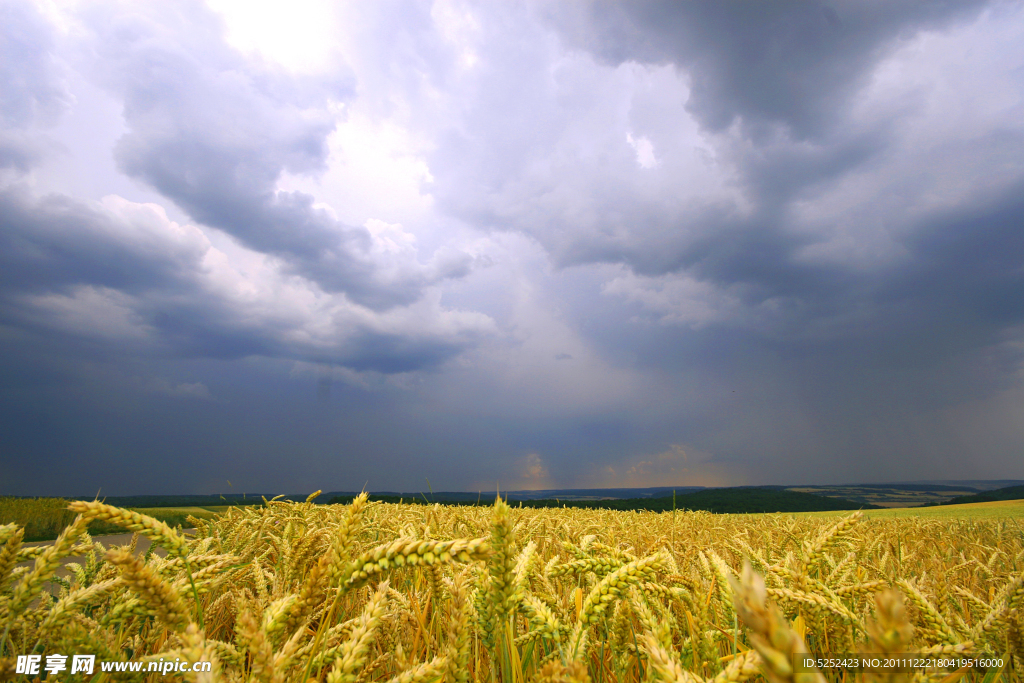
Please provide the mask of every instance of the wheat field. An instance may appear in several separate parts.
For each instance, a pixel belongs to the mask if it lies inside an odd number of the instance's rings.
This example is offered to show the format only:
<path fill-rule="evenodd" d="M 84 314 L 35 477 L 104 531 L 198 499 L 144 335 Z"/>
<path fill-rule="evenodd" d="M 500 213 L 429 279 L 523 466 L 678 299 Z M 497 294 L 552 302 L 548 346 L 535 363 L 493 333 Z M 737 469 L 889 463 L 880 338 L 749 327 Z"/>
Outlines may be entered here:
<path fill-rule="evenodd" d="M 1024 600 L 1024 536 L 1015 520 L 840 517 L 643 513 L 574 509 L 516 509 L 499 500 L 491 508 L 370 504 L 363 496 L 346 506 L 313 504 L 313 495 L 304 504 L 269 500 L 264 507 L 233 508 L 213 519 L 192 519 L 196 533 L 187 535 L 143 514 L 89 501 L 69 505 L 77 517 L 50 547 L 23 548 L 24 529 L 13 523 L 0 528 L 0 680 L 14 679 L 18 654 L 88 653 L 107 660 L 212 662 L 211 672 L 185 675 L 186 680 L 281 682 L 680 681 L 687 683 L 869 681 L 1020 681 Z M 805 652 L 930 656 L 951 660 L 972 657 L 989 668 L 873 669 L 860 672 L 794 667 L 795 656 Z M 134 553 L 134 546 L 109 548 L 89 537 L 85 526 L 96 519 L 145 535 L 161 552 Z M 162 680 L 157 673 L 95 673 L 89 680 Z M 59 563 L 70 554 L 67 579 L 54 575 Z"/>
<path fill-rule="evenodd" d="M 6 525 L 12 524 L 22 527 L 24 531 L 22 541 L 28 542 L 53 540 L 69 525 L 75 520 L 75 515 L 68 507 L 70 501 L 62 498 L 26 498 L 0 497 L 0 528 Z M 140 512 L 152 516 L 173 526 L 184 524 L 190 515 L 204 519 L 214 517 L 218 508 L 182 507 L 162 507 L 160 508 L 135 508 Z M 91 520 L 87 529 L 92 535 L 117 534 L 123 531 L 118 525 L 101 520 Z"/>

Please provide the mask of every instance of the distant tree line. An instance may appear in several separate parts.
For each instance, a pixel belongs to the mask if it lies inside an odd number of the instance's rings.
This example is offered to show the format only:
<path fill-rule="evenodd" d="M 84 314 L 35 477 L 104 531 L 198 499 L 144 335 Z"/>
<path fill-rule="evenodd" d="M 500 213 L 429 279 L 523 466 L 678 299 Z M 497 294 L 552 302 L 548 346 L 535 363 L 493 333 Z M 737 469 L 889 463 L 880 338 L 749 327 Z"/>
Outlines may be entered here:
<path fill-rule="evenodd" d="M 682 494 L 647 498 L 570 500 L 556 498 L 527 500 L 511 497 L 507 499 L 510 505 L 532 508 L 552 508 L 556 507 L 666 512 L 675 509 L 740 514 L 748 513 L 838 511 L 877 508 L 878 506 L 835 497 L 785 490 L 779 487 L 734 487 L 707 489 Z M 202 507 L 232 505 L 262 505 L 265 496 L 260 494 L 242 494 L 216 495 L 160 495 L 108 497 L 103 500 L 113 505 L 136 508 L 175 507 Z M 442 494 L 435 496 L 428 492 L 416 494 L 370 494 L 370 500 L 386 503 L 465 505 L 491 506 L 494 500 L 490 496 L 447 498 Z M 349 504 L 355 494 L 316 498 L 317 504 Z M 278 497 L 283 500 L 302 501 L 306 499 L 305 494 Z M 994 491 L 979 496 L 990 496 L 1000 492 Z M 1019 486 L 1001 491 L 1022 490 Z M 1003 498 L 989 498 L 983 500 L 999 500 Z"/>
<path fill-rule="evenodd" d="M 731 488 L 707 489 L 672 497 L 590 500 L 566 500 L 556 499 L 518 500 L 511 497 L 507 500 L 510 505 L 528 508 L 553 508 L 557 507 L 630 511 L 649 511 L 662 512 L 676 510 L 688 510 L 738 514 L 750 513 L 836 511 L 875 508 L 879 506 L 806 493 L 759 487 L 737 487 Z M 371 495 L 369 500 L 390 503 L 464 505 L 491 505 L 494 501 L 483 499 L 477 501 L 433 499 L 428 493 L 415 498 L 387 495 Z M 349 504 L 354 495 L 331 497 L 328 504 Z"/>
<path fill-rule="evenodd" d="M 950 505 L 1013 500 L 1024 499 L 1024 485 L 1017 485 L 969 495 L 955 497 L 949 500 L 936 504 L 939 505 Z"/>

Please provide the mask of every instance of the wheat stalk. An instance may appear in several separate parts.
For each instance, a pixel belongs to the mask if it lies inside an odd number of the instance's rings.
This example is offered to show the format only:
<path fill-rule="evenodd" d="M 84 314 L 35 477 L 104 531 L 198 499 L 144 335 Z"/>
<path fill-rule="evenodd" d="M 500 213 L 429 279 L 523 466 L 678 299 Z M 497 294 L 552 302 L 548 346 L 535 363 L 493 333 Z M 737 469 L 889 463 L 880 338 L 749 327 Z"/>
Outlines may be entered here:
<path fill-rule="evenodd" d="M 189 622 L 188 611 L 182 598 L 171 586 L 157 575 L 139 559 L 135 557 L 127 550 L 117 548 L 107 551 L 107 561 L 120 568 L 123 582 L 138 595 L 142 602 L 152 610 L 158 618 L 173 629 L 183 629 Z"/>

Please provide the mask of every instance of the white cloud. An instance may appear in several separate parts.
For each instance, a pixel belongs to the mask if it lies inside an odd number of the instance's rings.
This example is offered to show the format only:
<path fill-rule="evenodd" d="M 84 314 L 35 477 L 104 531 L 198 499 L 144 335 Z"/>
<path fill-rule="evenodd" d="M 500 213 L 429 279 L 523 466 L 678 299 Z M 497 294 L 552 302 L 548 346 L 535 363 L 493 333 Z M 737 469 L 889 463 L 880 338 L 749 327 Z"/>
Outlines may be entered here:
<path fill-rule="evenodd" d="M 421 225 L 430 221 L 433 202 L 428 190 L 432 178 L 425 159 L 425 145 L 398 120 L 374 118 L 358 100 L 349 107 L 327 139 L 329 152 L 327 169 L 315 175 L 282 173 L 276 186 L 281 190 L 307 192 L 331 207 L 340 222 L 360 226 L 370 219 Z"/>
<path fill-rule="evenodd" d="M 256 54 L 298 72 L 322 72 L 337 64 L 335 3 L 325 0 L 292 0 L 286 5 L 277 2 L 234 0 L 206 0 L 208 5 L 224 18 L 227 29 L 226 39 L 231 45 L 247 53 Z"/>
<path fill-rule="evenodd" d="M 627 133 L 626 138 L 627 143 L 635 150 L 637 163 L 641 168 L 648 169 L 653 168 L 658 163 L 654 153 L 654 147 L 650 140 L 645 136 L 634 138 L 632 133 Z"/>
<path fill-rule="evenodd" d="M 458 64 L 462 69 L 470 69 L 477 65 L 479 58 L 476 51 L 476 44 L 479 39 L 480 31 L 480 25 L 470 5 L 459 0 L 435 0 L 431 7 L 431 16 L 439 33 L 459 51 Z"/>

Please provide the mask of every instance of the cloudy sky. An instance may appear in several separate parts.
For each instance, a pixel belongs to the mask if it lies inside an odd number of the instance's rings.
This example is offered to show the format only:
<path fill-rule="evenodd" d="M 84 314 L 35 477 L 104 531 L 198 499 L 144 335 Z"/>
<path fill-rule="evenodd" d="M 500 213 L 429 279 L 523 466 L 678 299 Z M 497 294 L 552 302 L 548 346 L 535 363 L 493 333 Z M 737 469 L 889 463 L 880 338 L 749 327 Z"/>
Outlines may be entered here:
<path fill-rule="evenodd" d="M 993 0 L 803 2 L 392 2 L 173 0 L 139 3 L 0 0 L 0 494 L 63 495 L 341 490 L 459 490 L 616 486 L 778 484 L 1024 477 L 1024 3 Z"/>

